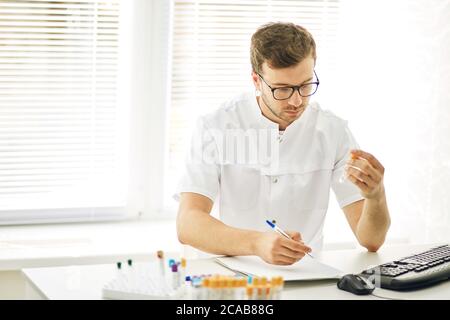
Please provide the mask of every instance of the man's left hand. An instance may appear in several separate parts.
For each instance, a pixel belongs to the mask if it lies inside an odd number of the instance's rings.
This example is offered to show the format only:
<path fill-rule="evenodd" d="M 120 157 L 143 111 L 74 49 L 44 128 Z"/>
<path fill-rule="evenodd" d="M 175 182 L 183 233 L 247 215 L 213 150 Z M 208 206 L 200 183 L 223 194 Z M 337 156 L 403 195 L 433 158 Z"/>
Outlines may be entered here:
<path fill-rule="evenodd" d="M 360 150 L 351 150 L 351 159 L 347 162 L 346 169 L 346 174 L 349 180 L 357 186 L 358 186 L 361 191 L 362 196 L 367 199 L 378 199 L 384 195 L 384 190 L 383 179 L 385 170 L 381 163 L 371 154 Z"/>

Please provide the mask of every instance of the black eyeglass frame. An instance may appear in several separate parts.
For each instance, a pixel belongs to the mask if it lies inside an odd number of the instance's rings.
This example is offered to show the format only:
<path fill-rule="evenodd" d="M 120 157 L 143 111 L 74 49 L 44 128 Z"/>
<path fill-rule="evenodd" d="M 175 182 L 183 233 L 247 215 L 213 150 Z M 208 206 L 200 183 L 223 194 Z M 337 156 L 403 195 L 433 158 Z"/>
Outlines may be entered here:
<path fill-rule="evenodd" d="M 270 89 L 275 100 L 286 100 L 291 98 L 295 91 L 298 91 L 299 95 L 303 97 L 307 97 L 311 96 L 316 93 L 320 83 L 319 79 L 314 69 L 313 71 L 315 76 L 317 80 L 318 81 L 310 82 L 306 83 L 299 86 L 290 86 L 280 87 L 274 88 L 268 84 L 266 80 L 258 73 L 256 73 Z M 279 99 L 275 97 L 275 90 L 280 89 L 288 89 L 286 88 L 293 89 L 291 94 L 287 98 Z M 311 93 L 307 95 L 303 95 L 301 92 L 301 88 L 308 85 L 312 85 L 310 84 L 316 84 L 316 88 L 315 88 L 314 92 Z"/>

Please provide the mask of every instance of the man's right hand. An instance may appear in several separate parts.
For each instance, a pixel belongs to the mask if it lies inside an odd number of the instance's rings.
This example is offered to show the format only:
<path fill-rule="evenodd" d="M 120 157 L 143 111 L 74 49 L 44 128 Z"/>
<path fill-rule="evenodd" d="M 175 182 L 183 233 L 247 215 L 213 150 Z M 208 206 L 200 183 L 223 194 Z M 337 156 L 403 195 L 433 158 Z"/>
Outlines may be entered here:
<path fill-rule="evenodd" d="M 285 231 L 291 238 L 291 240 L 279 234 L 272 231 L 267 232 L 261 233 L 256 242 L 256 254 L 267 263 L 279 265 L 290 265 L 302 259 L 307 253 L 311 252 L 311 248 L 307 246 L 302 242 L 300 233 L 297 232 Z"/>

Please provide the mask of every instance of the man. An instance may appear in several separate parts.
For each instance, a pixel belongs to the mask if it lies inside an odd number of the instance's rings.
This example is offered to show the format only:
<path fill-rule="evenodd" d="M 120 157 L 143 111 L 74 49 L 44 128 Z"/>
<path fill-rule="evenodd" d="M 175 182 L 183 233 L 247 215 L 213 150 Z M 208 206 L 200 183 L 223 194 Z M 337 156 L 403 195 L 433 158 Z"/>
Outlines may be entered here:
<path fill-rule="evenodd" d="M 334 192 L 351 228 L 359 243 L 370 251 L 377 251 L 384 241 L 390 222 L 383 182 L 384 168 L 374 156 L 361 150 L 354 150 L 357 146 L 345 122 L 331 113 L 321 109 L 317 103 L 310 103 L 310 97 L 316 92 L 319 82 L 315 69 L 316 53 L 315 43 L 310 33 L 302 27 L 289 23 L 270 23 L 259 28 L 251 38 L 252 79 L 257 93 L 243 94 L 227 102 L 218 110 L 201 118 L 198 124 L 185 174 L 175 196 L 180 202 L 177 224 L 177 231 L 180 242 L 209 253 L 225 255 L 256 255 L 270 264 L 290 265 L 301 259 L 308 253 L 318 252 L 322 246 L 322 231 L 331 187 Z M 271 149 L 269 161 L 249 161 L 242 163 L 224 158 L 224 140 L 230 141 L 228 132 L 244 132 L 247 138 L 262 130 L 269 130 L 277 133 L 276 146 Z M 268 228 L 265 221 L 274 219 L 291 238 L 282 236 Z M 245 153 L 254 147 L 261 149 L 264 144 L 250 138 Z M 220 220 L 210 214 L 215 200 L 219 203 Z M 273 138 L 268 142 L 273 146 Z M 344 174 L 347 179 L 341 179 Z"/>

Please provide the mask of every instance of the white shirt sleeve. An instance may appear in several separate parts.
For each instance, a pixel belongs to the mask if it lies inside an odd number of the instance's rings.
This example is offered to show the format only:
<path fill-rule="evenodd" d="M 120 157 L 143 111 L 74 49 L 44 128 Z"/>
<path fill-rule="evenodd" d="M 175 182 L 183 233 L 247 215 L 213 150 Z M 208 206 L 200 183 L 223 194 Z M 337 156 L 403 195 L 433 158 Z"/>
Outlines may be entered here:
<path fill-rule="evenodd" d="M 359 149 L 359 146 L 346 124 L 336 155 L 336 159 L 332 175 L 332 188 L 340 207 L 342 208 L 354 202 L 364 199 L 360 192 L 359 188 L 346 178 L 342 181 L 341 177 L 345 174 L 345 166 L 350 156 L 350 151 L 353 149 Z"/>
<path fill-rule="evenodd" d="M 201 194 L 209 198 L 214 201 L 219 191 L 220 169 L 218 158 L 217 146 L 212 134 L 205 125 L 204 121 L 201 117 L 197 122 L 192 138 L 190 147 L 187 155 L 184 173 L 180 180 L 173 198 L 178 201 L 182 192 L 189 192 Z"/>

